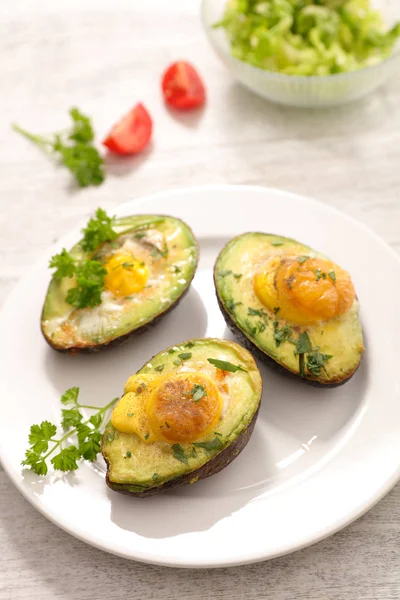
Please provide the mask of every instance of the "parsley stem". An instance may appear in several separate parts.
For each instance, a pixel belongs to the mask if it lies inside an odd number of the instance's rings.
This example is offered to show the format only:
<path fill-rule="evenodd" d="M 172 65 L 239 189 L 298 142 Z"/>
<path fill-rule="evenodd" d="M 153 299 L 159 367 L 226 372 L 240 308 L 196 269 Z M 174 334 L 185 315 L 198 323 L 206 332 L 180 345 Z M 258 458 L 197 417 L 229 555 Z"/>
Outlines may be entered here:
<path fill-rule="evenodd" d="M 42 136 L 33 134 L 22 128 L 18 125 L 14 123 L 12 127 L 16 132 L 22 135 L 37 145 L 41 147 L 44 151 L 48 152 L 48 146 L 53 146 L 53 142 L 49 140 Z"/>
<path fill-rule="evenodd" d="M 54 442 L 55 445 L 42 457 L 44 461 L 52 454 L 54 450 L 58 447 L 69 437 L 78 432 L 78 428 L 74 428 L 66 433 L 63 437 L 58 440 L 54 439 L 50 439 L 49 441 Z M 97 414 L 101 414 L 108 410 L 112 406 L 120 399 L 115 397 L 112 401 L 102 408 L 91 406 L 83 405 L 76 403 L 76 406 L 84 408 L 89 408 L 97 410 Z M 90 422 L 90 418 L 85 421 L 80 424 L 82 425 L 86 425 Z"/>

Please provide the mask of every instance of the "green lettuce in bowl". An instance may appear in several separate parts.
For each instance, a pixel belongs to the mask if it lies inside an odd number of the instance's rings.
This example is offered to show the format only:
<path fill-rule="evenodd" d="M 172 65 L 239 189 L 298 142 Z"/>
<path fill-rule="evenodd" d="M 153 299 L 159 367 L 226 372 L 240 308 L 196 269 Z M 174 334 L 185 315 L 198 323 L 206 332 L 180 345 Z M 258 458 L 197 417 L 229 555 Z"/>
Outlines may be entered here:
<path fill-rule="evenodd" d="M 322 76 L 350 72 L 375 65 L 390 56 L 400 35 L 400 22 L 388 27 L 380 11 L 373 8 L 369 0 L 228 0 L 222 20 L 214 24 L 214 28 L 223 28 L 226 32 L 230 45 L 230 50 L 233 57 L 261 69 L 288 75 L 307 76 Z"/>

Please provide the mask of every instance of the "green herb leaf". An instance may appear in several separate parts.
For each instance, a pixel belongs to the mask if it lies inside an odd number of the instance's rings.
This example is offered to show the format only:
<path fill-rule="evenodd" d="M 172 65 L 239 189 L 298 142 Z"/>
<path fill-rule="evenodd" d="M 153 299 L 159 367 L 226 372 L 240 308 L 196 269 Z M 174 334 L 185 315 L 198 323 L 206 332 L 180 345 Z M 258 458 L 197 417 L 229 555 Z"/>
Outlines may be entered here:
<path fill-rule="evenodd" d="M 101 449 L 100 445 L 101 441 L 101 434 L 98 430 L 93 431 L 93 429 L 87 436 L 85 441 L 79 445 L 79 452 L 82 457 L 87 460 L 93 462 L 96 458 Z"/>
<path fill-rule="evenodd" d="M 56 455 L 51 459 L 51 463 L 55 469 L 65 472 L 74 470 L 78 469 L 77 461 L 80 457 L 80 453 L 78 449 L 74 444 L 63 449 Z"/>
<path fill-rule="evenodd" d="M 220 450 L 223 448 L 223 445 L 220 438 L 216 436 L 213 440 L 209 441 L 201 442 L 196 442 L 192 444 L 196 447 L 205 449 L 208 452 L 212 452 Z"/>
<path fill-rule="evenodd" d="M 96 414 L 91 416 L 89 420 L 90 423 L 97 429 L 101 426 L 103 419 L 103 415 L 100 411 Z"/>
<path fill-rule="evenodd" d="M 272 240 L 271 245 L 276 247 L 284 245 L 284 242 L 280 241 L 273 241 Z"/>
<path fill-rule="evenodd" d="M 222 270 L 218 272 L 218 276 L 223 278 L 229 275 L 233 274 L 231 270 Z"/>
<path fill-rule="evenodd" d="M 60 280 L 65 277 L 71 277 L 75 274 L 76 268 L 75 260 L 73 258 L 67 251 L 68 250 L 64 249 L 58 254 L 54 255 L 51 259 L 49 263 L 49 268 L 53 268 L 57 270 L 52 274 L 55 279 Z"/>
<path fill-rule="evenodd" d="M 311 257 L 304 255 L 297 257 L 297 261 L 301 264 L 302 264 Z"/>
<path fill-rule="evenodd" d="M 146 433 L 144 437 L 145 440 L 148 440 L 150 436 L 149 433 Z"/>
<path fill-rule="evenodd" d="M 194 386 L 191 392 L 194 401 L 197 402 L 202 398 L 206 396 L 207 396 L 207 392 L 203 385 L 198 384 L 194 384 Z"/>
<path fill-rule="evenodd" d="M 279 312 L 280 308 L 281 307 L 274 307 L 273 311 L 275 315 Z"/>
<path fill-rule="evenodd" d="M 72 427 L 76 427 L 82 420 L 82 416 L 77 407 L 70 409 L 62 409 L 62 416 L 61 425 L 63 429 L 67 429 Z"/>
<path fill-rule="evenodd" d="M 188 348 L 191 348 L 195 346 L 195 343 L 190 341 L 188 342 L 187 342 L 184 346 Z"/>
<path fill-rule="evenodd" d="M 188 459 L 184 452 L 183 447 L 179 444 L 173 444 L 172 447 L 173 454 L 174 458 L 183 463 L 187 465 L 188 465 Z"/>
<path fill-rule="evenodd" d="M 311 341 L 307 332 L 302 332 L 299 337 L 296 344 L 296 352 L 297 354 L 301 354 L 310 353 L 312 350 L 312 346 Z"/>
<path fill-rule="evenodd" d="M 330 359 L 333 355 L 322 354 L 315 350 L 313 352 L 307 355 L 307 369 L 313 376 L 319 377 L 321 373 L 321 369 L 326 371 L 324 363 Z"/>
<path fill-rule="evenodd" d="M 333 280 L 332 281 L 336 282 L 336 275 L 335 271 L 331 271 L 328 273 L 329 277 Z"/>
<path fill-rule="evenodd" d="M 274 332 L 273 336 L 275 340 L 276 344 L 276 347 L 279 347 L 281 343 L 285 341 L 289 338 L 292 333 L 292 329 L 288 326 L 286 324 L 283 328 L 279 329 L 277 325 L 277 322 L 274 322 L 275 329 Z"/>
<path fill-rule="evenodd" d="M 130 413 L 132 412 L 128 413 L 127 412 L 127 417 L 129 417 L 129 418 L 134 416 L 134 413 Z"/>
<path fill-rule="evenodd" d="M 45 459 L 40 455 L 42 454 L 31 450 L 27 450 L 25 454 L 25 459 L 21 463 L 21 465 L 29 467 L 33 471 L 38 475 L 43 476 L 47 474 L 48 470 Z"/>
<path fill-rule="evenodd" d="M 165 365 L 163 364 L 162 364 L 158 365 L 158 366 L 153 369 L 158 372 L 162 372 L 164 368 Z"/>
<path fill-rule="evenodd" d="M 42 136 L 33 134 L 16 125 L 13 126 L 14 130 L 33 142 L 49 155 L 57 157 L 62 164 L 73 174 L 79 186 L 84 187 L 91 185 L 97 186 L 104 181 L 104 162 L 96 148 L 92 145 L 93 135 L 93 130 L 89 119 L 74 107 L 70 112 L 73 122 L 73 126 L 70 132 L 64 133 L 56 133 L 49 136 Z"/>
<path fill-rule="evenodd" d="M 247 371 L 247 370 L 243 368 L 243 367 L 239 365 L 235 365 L 227 361 L 219 360 L 220 359 L 207 358 L 208 362 L 217 368 L 225 371 L 234 373 L 238 371 L 248 372 Z"/>
<path fill-rule="evenodd" d="M 258 316 L 263 317 L 264 315 L 263 311 L 262 310 L 254 309 L 250 307 L 248 307 L 248 315 L 253 316 Z"/>
<path fill-rule="evenodd" d="M 242 302 L 234 302 L 233 299 L 228 299 L 225 303 L 226 306 L 229 311 L 232 312 L 234 311 L 235 307 L 242 304 Z"/>
<path fill-rule="evenodd" d="M 39 425 L 32 425 L 30 429 L 29 439 L 29 443 L 32 447 L 32 450 L 36 453 L 41 453 L 46 452 L 48 448 L 48 444 L 51 438 L 55 435 L 57 430 L 56 426 L 48 421 L 44 421 Z"/>
<path fill-rule="evenodd" d="M 182 360 L 186 360 L 191 358 L 192 357 L 192 353 L 190 352 L 185 352 L 177 355 Z"/>
<path fill-rule="evenodd" d="M 100 262 L 92 260 L 88 260 L 78 266 L 76 272 L 76 276 L 77 286 L 69 289 L 66 298 L 66 302 L 78 308 L 94 307 L 101 304 L 101 294 L 104 288 L 104 282 L 107 271 Z"/>
<path fill-rule="evenodd" d="M 83 237 L 81 244 L 83 251 L 90 252 L 96 250 L 96 248 L 105 242 L 109 242 L 113 240 L 117 237 L 117 233 L 113 230 L 113 225 L 115 221 L 115 217 L 110 217 L 101 207 L 96 210 L 95 216 L 90 219 L 86 227 L 82 229 Z"/>
<path fill-rule="evenodd" d="M 264 331 L 266 327 L 265 323 L 261 321 L 259 321 L 257 322 L 258 332 L 260 333 L 264 332 Z"/>
<path fill-rule="evenodd" d="M 327 275 L 326 273 L 321 271 L 320 269 L 316 269 L 315 274 L 316 272 L 316 281 L 319 281 L 321 278 L 326 279 Z"/>
<path fill-rule="evenodd" d="M 127 451 L 125 455 L 124 456 L 125 460 L 127 458 L 131 458 L 132 456 L 132 455 L 131 451 Z"/>
<path fill-rule="evenodd" d="M 77 404 L 79 393 L 80 388 L 78 387 L 73 387 L 66 390 L 63 395 L 62 393 L 61 399 L 61 403 L 65 405 L 72 404 Z"/>
<path fill-rule="evenodd" d="M 152 477 L 152 481 L 155 482 L 159 479 L 159 477 L 158 473 L 153 473 Z"/>
<path fill-rule="evenodd" d="M 180 360 L 176 360 L 172 362 L 174 363 L 173 364 L 177 366 L 181 365 L 182 361 Z"/>
<path fill-rule="evenodd" d="M 72 108 L 70 111 L 70 115 L 73 121 L 73 128 L 68 138 L 77 142 L 86 143 L 92 142 L 94 138 L 94 134 L 90 119 L 79 111 L 80 110 L 76 108 Z"/>

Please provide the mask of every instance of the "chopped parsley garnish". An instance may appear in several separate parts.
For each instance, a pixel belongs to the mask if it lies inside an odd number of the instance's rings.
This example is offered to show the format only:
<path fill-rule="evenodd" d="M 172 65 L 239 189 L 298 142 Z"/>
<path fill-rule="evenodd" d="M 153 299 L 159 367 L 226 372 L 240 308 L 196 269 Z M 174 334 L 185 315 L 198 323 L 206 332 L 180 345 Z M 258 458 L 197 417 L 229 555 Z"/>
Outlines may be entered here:
<path fill-rule="evenodd" d="M 261 333 L 264 331 L 265 331 L 266 326 L 264 322 L 260 321 L 257 322 L 258 332 Z"/>
<path fill-rule="evenodd" d="M 162 364 L 158 365 L 158 366 L 153 369 L 158 372 L 162 372 L 164 368 L 165 365 L 163 364 Z"/>
<path fill-rule="evenodd" d="M 134 416 L 134 413 L 130 413 L 132 412 L 128 413 L 127 412 L 127 417 L 129 417 L 129 418 Z"/>
<path fill-rule="evenodd" d="M 168 423 L 168 422 L 165 421 L 165 425 L 169 430 L 170 427 Z"/>
<path fill-rule="evenodd" d="M 150 436 L 149 433 L 146 433 L 144 437 L 145 440 L 148 440 Z"/>
<path fill-rule="evenodd" d="M 218 275 L 221 277 L 225 277 L 232 274 L 232 271 L 230 270 L 223 270 L 219 271 Z"/>
<path fill-rule="evenodd" d="M 136 392 L 136 394 L 141 394 L 146 388 L 147 390 L 147 386 L 145 382 L 143 382 L 137 387 Z"/>
<path fill-rule="evenodd" d="M 317 348 L 315 348 L 312 353 L 307 355 L 307 370 L 313 375 L 319 377 L 321 373 L 321 368 L 326 372 L 324 364 L 327 361 L 333 356 L 331 355 L 323 354 L 317 351 Z"/>
<path fill-rule="evenodd" d="M 186 360 L 191 358 L 192 357 L 192 353 L 190 352 L 185 352 L 177 355 L 182 360 Z"/>
<path fill-rule="evenodd" d="M 73 387 L 66 391 L 61 397 L 61 403 L 69 408 L 62 409 L 62 418 L 61 423 L 65 434 L 57 438 L 57 426 L 49 421 L 43 421 L 38 425 L 31 425 L 29 439 L 30 448 L 25 452 L 25 458 L 21 464 L 28 467 L 39 475 L 46 475 L 48 471 L 47 460 L 55 451 L 59 451 L 50 460 L 55 470 L 66 471 L 76 470 L 79 466 L 77 461 L 82 458 L 93 462 L 100 451 L 101 432 L 100 430 L 105 414 L 119 399 L 115 398 L 103 408 L 78 403 L 79 388 Z M 90 418 L 83 420 L 82 408 L 96 411 Z M 115 431 L 108 431 L 105 436 L 108 442 L 112 441 L 115 436 Z M 77 439 L 75 443 L 70 442 L 73 437 Z"/>
<path fill-rule="evenodd" d="M 181 273 L 182 270 L 181 269 L 179 266 L 174 265 L 173 268 L 174 273 Z"/>
<path fill-rule="evenodd" d="M 125 460 L 127 458 L 131 458 L 132 456 L 132 455 L 131 451 L 127 451 L 125 455 L 124 456 Z"/>
<path fill-rule="evenodd" d="M 328 274 L 330 278 L 331 278 L 333 282 L 336 282 L 336 275 L 335 271 L 330 271 Z"/>
<path fill-rule="evenodd" d="M 23 129 L 17 125 L 13 125 L 13 129 L 34 143 L 45 152 L 48 156 L 57 158 L 71 173 L 80 187 L 86 187 L 92 185 L 96 186 L 101 184 L 104 180 L 105 176 L 104 171 L 104 161 L 93 144 L 94 134 L 92 126 L 89 118 L 83 114 L 76 108 L 72 108 L 69 112 L 73 122 L 71 129 L 65 133 L 57 133 L 46 136 L 33 134 Z"/>
<path fill-rule="evenodd" d="M 301 264 L 302 264 L 307 260 L 310 258 L 310 257 L 306 255 L 302 255 L 297 258 L 297 261 Z"/>
<path fill-rule="evenodd" d="M 135 233 L 134 237 L 139 240 L 144 238 L 146 236 L 146 232 L 142 231 L 137 231 L 139 232 Z"/>
<path fill-rule="evenodd" d="M 275 315 L 279 312 L 280 308 L 281 307 L 274 307 L 273 311 Z"/>
<path fill-rule="evenodd" d="M 225 371 L 234 373 L 238 371 L 241 371 L 246 372 L 248 371 L 239 365 L 235 365 L 227 361 L 219 360 L 220 359 L 207 358 L 208 362 L 217 368 Z"/>
<path fill-rule="evenodd" d="M 250 321 L 246 319 L 244 322 L 244 325 L 246 329 L 251 336 L 255 336 L 257 332 L 257 327 L 253 325 Z"/>
<path fill-rule="evenodd" d="M 157 247 L 153 247 L 151 254 L 151 256 L 155 259 L 154 262 L 158 262 L 161 258 L 164 258 L 168 257 L 169 252 L 167 247 L 166 247 L 162 250 L 158 249 Z"/>
<path fill-rule="evenodd" d="M 284 245 L 284 242 L 280 241 L 273 241 L 272 240 L 271 245 L 276 247 Z"/>
<path fill-rule="evenodd" d="M 193 445 L 194 446 L 198 448 L 202 448 L 208 452 L 212 452 L 217 450 L 221 450 L 223 447 L 223 445 L 219 437 L 216 436 L 213 440 L 202 442 L 194 442 Z"/>
<path fill-rule="evenodd" d="M 311 341 L 307 332 L 302 332 L 300 335 L 296 344 L 296 352 L 297 354 L 301 354 L 310 353 L 312 350 L 312 346 Z"/>
<path fill-rule="evenodd" d="M 185 344 L 184 343 L 184 347 L 191 348 L 195 346 L 195 343 L 190 341 L 188 342 Z"/>
<path fill-rule="evenodd" d="M 207 392 L 203 385 L 198 384 L 194 384 L 194 386 L 191 392 L 194 401 L 197 402 L 202 398 L 205 396 L 207 396 Z"/>
<path fill-rule="evenodd" d="M 299 368 L 300 376 L 305 377 L 305 367 L 307 371 L 313 375 L 319 377 L 322 369 L 326 372 L 324 363 L 332 357 L 332 355 L 323 354 L 319 352 L 319 347 L 317 346 L 313 348 L 311 341 L 307 332 L 302 332 L 299 337 L 296 343 L 296 353 L 299 357 Z M 305 355 L 306 357 L 306 363 L 305 360 Z"/>
<path fill-rule="evenodd" d="M 159 477 L 158 473 L 153 473 L 152 477 L 152 481 L 155 482 L 159 479 Z"/>
<path fill-rule="evenodd" d="M 316 281 L 319 281 L 321 278 L 326 279 L 327 275 L 326 273 L 321 271 L 320 269 L 316 269 L 315 273 L 316 275 Z"/>
<path fill-rule="evenodd" d="M 287 325 L 280 329 L 278 327 L 278 322 L 274 320 L 274 332 L 273 336 L 275 340 L 276 344 L 276 347 L 279 347 L 281 343 L 285 341 L 289 338 L 292 333 L 292 329 Z"/>
<path fill-rule="evenodd" d="M 243 303 L 241 302 L 234 302 L 233 299 L 228 299 L 225 304 L 227 308 L 230 312 L 233 312 L 236 306 L 240 305 Z"/>
<path fill-rule="evenodd" d="M 238 273 L 234 274 L 233 273 L 234 278 L 238 280 L 242 277 L 242 274 Z"/>
<path fill-rule="evenodd" d="M 180 360 L 176 360 L 172 362 L 174 363 L 173 364 L 177 366 L 181 365 L 182 361 Z"/>
<path fill-rule="evenodd" d="M 255 309 L 250 307 L 248 307 L 248 315 L 253 316 L 257 316 L 264 317 L 264 314 L 262 310 Z"/>
<path fill-rule="evenodd" d="M 183 463 L 187 465 L 188 465 L 188 457 L 185 455 L 184 450 L 180 444 L 173 444 L 172 447 L 173 454 L 174 458 Z"/>

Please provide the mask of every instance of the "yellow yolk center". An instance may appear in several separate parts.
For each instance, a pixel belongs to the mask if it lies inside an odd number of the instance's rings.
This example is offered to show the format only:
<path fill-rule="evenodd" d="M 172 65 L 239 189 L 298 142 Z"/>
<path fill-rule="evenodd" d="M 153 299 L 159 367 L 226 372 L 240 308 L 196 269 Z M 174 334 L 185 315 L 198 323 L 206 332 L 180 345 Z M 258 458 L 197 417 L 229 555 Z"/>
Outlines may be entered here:
<path fill-rule="evenodd" d="M 222 405 L 222 400 L 216 386 L 210 378 L 200 373 L 180 373 L 164 379 L 158 387 L 154 390 L 146 407 L 147 415 L 153 431 L 159 438 L 169 443 L 181 442 L 186 443 L 195 441 L 209 433 L 217 424 L 221 415 Z"/>
<path fill-rule="evenodd" d="M 105 277 L 105 287 L 116 296 L 127 296 L 134 293 L 140 292 L 145 286 L 147 282 L 149 274 L 147 266 L 143 263 L 135 259 L 131 254 L 123 252 L 117 252 L 109 257 L 105 264 L 107 274 Z"/>
<path fill-rule="evenodd" d="M 153 443 L 157 441 L 163 441 L 171 444 L 193 442 L 203 437 L 215 428 L 221 416 L 222 406 L 222 399 L 217 387 L 211 378 L 201 373 L 193 372 L 175 374 L 164 377 L 152 375 L 132 375 L 125 386 L 125 393 L 113 410 L 111 421 L 114 427 L 118 430 L 125 433 L 136 433 L 144 443 Z"/>
<path fill-rule="evenodd" d="M 334 318 L 343 314 L 351 308 L 355 298 L 355 291 L 349 274 L 337 265 L 326 259 L 302 257 L 288 257 L 274 256 L 266 263 L 264 270 L 256 274 L 254 278 L 254 289 L 257 296 L 264 306 L 272 310 L 279 308 L 279 317 L 296 324 L 305 325 Z"/>

